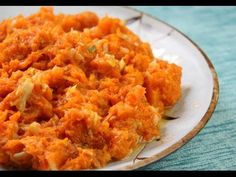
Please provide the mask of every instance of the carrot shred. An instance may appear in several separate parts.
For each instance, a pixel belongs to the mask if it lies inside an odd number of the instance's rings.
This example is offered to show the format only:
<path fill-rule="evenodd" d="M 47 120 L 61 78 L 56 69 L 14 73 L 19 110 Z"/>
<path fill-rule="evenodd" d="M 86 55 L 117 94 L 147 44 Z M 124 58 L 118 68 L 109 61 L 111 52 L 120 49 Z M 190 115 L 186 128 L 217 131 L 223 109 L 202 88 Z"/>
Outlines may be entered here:
<path fill-rule="evenodd" d="M 0 23 L 0 164 L 6 167 L 29 168 L 40 170 L 68 170 L 96 168 L 100 168 L 112 161 L 120 160 L 129 155 L 141 143 L 150 141 L 161 135 L 158 126 L 166 106 L 174 106 L 181 96 L 181 67 L 159 59 L 155 59 L 149 44 L 141 41 L 138 36 L 128 29 L 120 19 L 108 17 L 100 18 L 93 12 L 84 12 L 74 15 L 54 14 L 53 9 L 42 7 L 40 11 L 27 17 L 19 16 L 5 20 Z"/>

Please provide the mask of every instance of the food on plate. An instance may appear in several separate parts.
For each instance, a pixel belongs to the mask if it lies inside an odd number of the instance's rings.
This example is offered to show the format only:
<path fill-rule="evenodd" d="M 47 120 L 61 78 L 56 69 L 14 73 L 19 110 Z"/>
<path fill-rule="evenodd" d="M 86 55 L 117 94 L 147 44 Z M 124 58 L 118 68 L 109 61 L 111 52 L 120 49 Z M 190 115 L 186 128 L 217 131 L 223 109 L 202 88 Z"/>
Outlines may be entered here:
<path fill-rule="evenodd" d="M 0 24 L 0 164 L 5 167 L 9 167 L 42 170 L 71 170 L 97 168 L 103 167 L 110 162 L 120 160 L 126 157 L 142 143 L 148 142 L 160 137 L 159 122 L 164 114 L 166 107 L 175 105 L 181 95 L 181 67 L 159 59 L 155 59 L 149 44 L 141 41 L 139 37 L 127 28 L 122 20 L 106 16 L 100 19 L 94 12 L 82 12 L 75 15 L 54 14 L 52 8 L 41 8 L 39 12 L 27 17 L 20 15 L 16 17 L 4 20 Z"/>

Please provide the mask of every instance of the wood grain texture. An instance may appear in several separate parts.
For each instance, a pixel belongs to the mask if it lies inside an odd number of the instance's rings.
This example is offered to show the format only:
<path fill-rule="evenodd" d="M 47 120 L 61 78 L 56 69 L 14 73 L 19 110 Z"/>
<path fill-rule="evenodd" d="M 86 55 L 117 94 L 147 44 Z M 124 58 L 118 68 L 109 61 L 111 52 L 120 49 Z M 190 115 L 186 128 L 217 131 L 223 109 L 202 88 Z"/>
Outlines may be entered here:
<path fill-rule="evenodd" d="M 183 32 L 199 45 L 210 58 L 218 74 L 220 87 L 220 95 L 218 104 L 212 117 L 205 127 L 199 134 L 184 146 L 172 154 L 157 162 L 139 169 L 140 170 L 236 170 L 236 94 L 235 90 L 236 82 L 236 7 L 133 7 L 150 14 L 163 20 L 177 28 Z"/>

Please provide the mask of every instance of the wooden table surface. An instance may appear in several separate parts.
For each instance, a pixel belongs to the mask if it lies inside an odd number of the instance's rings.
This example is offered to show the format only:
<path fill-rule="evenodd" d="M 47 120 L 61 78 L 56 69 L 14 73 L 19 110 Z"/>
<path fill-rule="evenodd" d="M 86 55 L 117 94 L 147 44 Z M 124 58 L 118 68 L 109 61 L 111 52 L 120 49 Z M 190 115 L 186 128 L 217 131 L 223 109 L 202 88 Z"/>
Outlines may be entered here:
<path fill-rule="evenodd" d="M 180 149 L 166 157 L 154 163 L 139 169 L 142 170 L 236 170 L 236 85 L 236 7 L 188 7 L 174 6 L 170 7 L 166 6 L 150 7 L 146 6 L 142 7 L 135 6 L 135 8 L 159 18 L 172 25 L 186 34 L 202 48 L 211 60 L 217 72 L 220 86 L 220 92 L 218 104 L 212 117 L 205 127 L 198 135 Z"/>

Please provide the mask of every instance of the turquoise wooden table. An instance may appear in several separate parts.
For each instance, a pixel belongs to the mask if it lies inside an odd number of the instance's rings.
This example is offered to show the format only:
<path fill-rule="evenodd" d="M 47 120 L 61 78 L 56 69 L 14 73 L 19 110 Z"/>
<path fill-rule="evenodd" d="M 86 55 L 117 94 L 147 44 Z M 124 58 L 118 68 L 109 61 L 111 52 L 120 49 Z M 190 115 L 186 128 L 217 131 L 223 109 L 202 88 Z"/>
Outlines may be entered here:
<path fill-rule="evenodd" d="M 236 7 L 179 7 L 175 6 L 171 7 L 135 7 L 135 8 L 159 18 L 174 26 L 186 34 L 200 46 L 204 50 L 211 60 L 218 74 L 220 87 L 220 94 L 218 104 L 212 117 L 205 127 L 198 135 L 180 149 L 168 156 L 154 163 L 139 169 L 142 170 L 236 170 L 236 88 Z"/>

